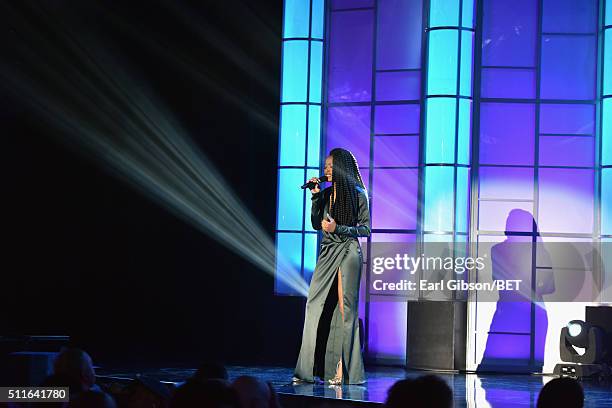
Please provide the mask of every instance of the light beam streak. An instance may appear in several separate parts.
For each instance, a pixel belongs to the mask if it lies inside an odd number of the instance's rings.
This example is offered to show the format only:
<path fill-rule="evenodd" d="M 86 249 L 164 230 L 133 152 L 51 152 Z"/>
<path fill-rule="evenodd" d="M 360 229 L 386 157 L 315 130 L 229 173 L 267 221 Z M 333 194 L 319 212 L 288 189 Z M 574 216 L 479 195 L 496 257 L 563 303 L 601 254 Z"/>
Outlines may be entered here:
<path fill-rule="evenodd" d="M 224 180 L 222 176 L 173 118 L 169 110 L 143 85 L 127 74 L 104 49 L 104 44 L 73 35 L 63 26 L 54 23 L 55 19 L 44 15 L 46 10 L 38 9 L 40 20 L 32 23 L 10 9 L 10 21 L 16 23 L 14 46 L 17 51 L 18 60 L 4 61 L 0 72 L 4 86 L 23 99 L 50 124 L 61 130 L 61 140 L 70 147 L 91 157 L 193 226 L 224 245 L 268 274 L 275 275 L 277 261 L 280 265 L 278 278 L 297 292 L 305 296 L 309 286 L 284 254 L 276 254 L 274 242 Z M 39 25 L 41 21 L 46 23 L 43 31 Z"/>

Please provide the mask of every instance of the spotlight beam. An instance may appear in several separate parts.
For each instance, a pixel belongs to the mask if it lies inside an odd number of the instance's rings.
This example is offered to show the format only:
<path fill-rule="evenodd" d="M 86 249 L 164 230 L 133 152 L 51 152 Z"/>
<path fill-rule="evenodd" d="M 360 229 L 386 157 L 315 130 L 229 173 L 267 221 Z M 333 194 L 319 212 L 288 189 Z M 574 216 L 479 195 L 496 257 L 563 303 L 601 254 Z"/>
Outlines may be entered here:
<path fill-rule="evenodd" d="M 175 67 L 181 70 L 202 86 L 208 88 L 227 101 L 238 107 L 258 121 L 258 123 L 276 135 L 278 130 L 276 120 L 228 82 L 216 76 L 203 64 L 180 52 L 163 38 L 152 38 L 136 28 L 132 24 L 114 16 L 109 16 L 108 21 L 126 33 L 132 38 L 137 40 L 149 50 L 153 52 L 166 62 L 172 62 Z M 244 59 L 233 53 L 228 57 L 242 69 L 248 67 L 248 73 L 268 90 L 275 86 L 274 81 L 266 75 L 261 75 L 261 70 L 258 66 L 252 67 L 252 60 Z M 104 14 L 104 9 L 99 11 Z M 222 45 L 216 44 L 216 48 Z M 279 92 L 275 89 L 274 94 Z"/>
<path fill-rule="evenodd" d="M 25 99 L 46 121 L 61 130 L 61 140 L 72 148 L 93 158 L 104 165 L 193 226 L 221 243 L 262 270 L 273 275 L 278 261 L 281 280 L 298 293 L 306 295 L 308 288 L 298 269 L 280 254 L 276 257 L 274 243 L 211 163 L 189 138 L 186 133 L 172 118 L 170 112 L 146 90 L 123 71 L 111 58 L 93 50 L 100 50 L 103 44 L 87 44 L 46 21 L 54 36 L 63 39 L 61 47 L 39 32 L 37 27 L 19 18 L 32 37 L 18 39 L 17 48 L 20 60 L 28 64 L 29 69 L 24 70 L 4 62 L 0 71 L 4 83 L 11 91 Z M 39 63 L 41 55 L 45 58 L 46 65 L 41 68 Z"/>

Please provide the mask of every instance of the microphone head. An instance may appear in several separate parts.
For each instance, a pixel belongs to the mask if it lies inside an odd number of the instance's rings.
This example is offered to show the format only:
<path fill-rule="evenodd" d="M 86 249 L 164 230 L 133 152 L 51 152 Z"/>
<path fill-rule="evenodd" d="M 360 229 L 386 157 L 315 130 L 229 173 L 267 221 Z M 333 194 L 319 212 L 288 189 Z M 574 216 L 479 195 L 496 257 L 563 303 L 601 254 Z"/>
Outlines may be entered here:
<path fill-rule="evenodd" d="M 305 184 L 301 186 L 302 189 L 306 189 L 307 188 L 312 189 L 315 187 L 316 183 L 312 182 L 306 182 Z M 318 177 L 318 182 L 321 183 L 327 181 L 327 176 L 323 175 L 322 175 Z"/>

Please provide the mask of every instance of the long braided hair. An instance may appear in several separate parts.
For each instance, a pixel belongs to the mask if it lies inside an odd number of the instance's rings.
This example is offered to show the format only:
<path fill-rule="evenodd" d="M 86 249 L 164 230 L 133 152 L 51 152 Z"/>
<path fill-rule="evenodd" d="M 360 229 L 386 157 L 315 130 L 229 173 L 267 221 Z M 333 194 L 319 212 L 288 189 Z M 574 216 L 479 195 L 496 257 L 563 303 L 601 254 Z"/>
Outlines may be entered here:
<path fill-rule="evenodd" d="M 330 155 L 333 159 L 332 180 L 336 187 L 336 200 L 332 202 L 330 214 L 337 224 L 353 226 L 357 225 L 358 203 L 358 194 L 356 186 L 358 186 L 365 190 L 365 186 L 362 179 L 357 162 L 353 154 L 348 150 L 341 148 L 335 148 L 330 151 Z M 333 196 L 333 189 L 331 193 Z"/>

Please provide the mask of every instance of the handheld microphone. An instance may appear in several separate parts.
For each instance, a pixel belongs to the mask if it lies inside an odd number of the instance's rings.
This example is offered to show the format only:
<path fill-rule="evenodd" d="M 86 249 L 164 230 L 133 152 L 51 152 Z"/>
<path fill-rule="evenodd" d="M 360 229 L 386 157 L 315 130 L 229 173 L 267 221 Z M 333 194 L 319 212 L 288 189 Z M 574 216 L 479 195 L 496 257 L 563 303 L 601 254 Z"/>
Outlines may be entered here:
<path fill-rule="evenodd" d="M 313 189 L 316 185 L 316 183 L 312 182 L 308 182 L 301 186 L 301 189 L 310 188 L 308 189 Z M 322 175 L 318 177 L 319 184 L 325 181 L 327 181 L 327 177 L 326 175 Z"/>

